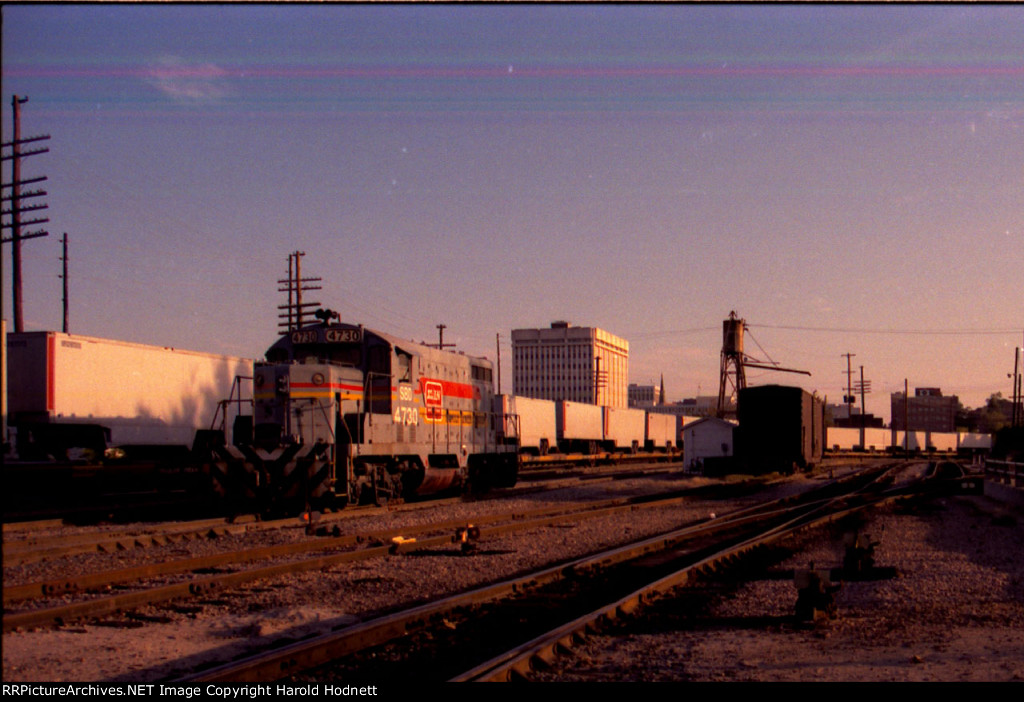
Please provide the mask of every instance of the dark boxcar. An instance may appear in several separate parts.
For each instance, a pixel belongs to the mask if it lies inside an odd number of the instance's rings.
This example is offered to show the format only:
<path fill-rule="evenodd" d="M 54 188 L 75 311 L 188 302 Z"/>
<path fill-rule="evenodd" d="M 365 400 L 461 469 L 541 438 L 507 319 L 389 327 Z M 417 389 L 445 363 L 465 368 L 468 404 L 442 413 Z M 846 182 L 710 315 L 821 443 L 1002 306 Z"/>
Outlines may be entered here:
<path fill-rule="evenodd" d="M 821 400 L 798 387 L 769 385 L 742 389 L 739 394 L 738 405 L 737 455 L 747 471 L 754 473 L 786 472 L 809 469 L 821 461 L 824 443 L 824 406 Z"/>

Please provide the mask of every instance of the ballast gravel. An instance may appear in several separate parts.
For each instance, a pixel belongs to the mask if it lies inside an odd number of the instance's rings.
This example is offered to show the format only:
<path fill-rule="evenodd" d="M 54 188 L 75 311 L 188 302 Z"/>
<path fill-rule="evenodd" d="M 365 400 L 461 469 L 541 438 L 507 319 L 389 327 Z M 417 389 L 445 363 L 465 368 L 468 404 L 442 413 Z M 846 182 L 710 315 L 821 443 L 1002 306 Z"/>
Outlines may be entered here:
<path fill-rule="evenodd" d="M 43 628 L 3 633 L 3 680 L 8 681 L 99 681 L 150 682 L 183 675 L 207 662 L 230 660 L 254 646 L 285 638 L 303 637 L 362 620 L 398 606 L 428 601 L 555 561 L 566 560 L 705 518 L 711 509 L 722 509 L 721 503 L 696 502 L 632 512 L 484 539 L 475 553 L 465 556 L 457 545 L 399 554 L 250 584 L 200 600 L 181 601 L 165 606 L 148 606 L 98 622 L 77 622 L 55 629 Z M 483 514 L 559 506 L 687 488 L 707 482 L 701 478 L 670 474 L 625 480 L 597 481 L 561 489 L 492 500 L 470 501 L 391 512 L 379 510 L 374 515 L 334 521 L 345 534 L 460 519 L 469 522 Z M 162 559 L 191 557 L 224 550 L 229 546 L 256 546 L 303 538 L 304 530 L 295 529 L 193 542 L 107 554 L 78 555 L 57 561 L 4 568 L 5 583 L 31 582 L 60 573 L 86 573 L 100 569 L 121 568 Z"/>
<path fill-rule="evenodd" d="M 595 638 L 544 680 L 1013 680 L 1024 676 L 1024 529 L 1021 516 L 981 498 L 950 498 L 928 513 L 878 515 L 878 563 L 899 568 L 898 579 L 844 585 L 839 598 L 839 619 L 805 631 L 781 624 Z M 653 534 L 729 510 L 739 503 L 692 501 L 674 507 L 644 510 L 484 539 L 473 554 L 465 555 L 455 546 L 412 552 L 254 583 L 207 599 L 145 608 L 101 622 L 75 623 L 59 628 L 8 632 L 3 635 L 3 680 L 8 681 L 94 682 L 98 681 L 153 682 L 183 675 L 209 662 L 229 660 L 253 646 L 328 631 L 400 605 L 431 600 L 526 570 Z M 504 499 L 462 503 L 342 520 L 342 529 L 354 531 L 478 516 L 484 513 L 604 499 L 694 486 L 705 479 L 673 475 L 596 483 Z M 715 614 L 732 622 L 772 617 L 784 622 L 796 598 L 791 582 L 769 580 L 752 582 L 718 604 Z M 99 554 L 47 564 L 4 569 L 5 580 L 37 580 L 40 572 L 111 567 L 112 559 Z M 118 567 L 153 559 L 199 555 L 224 544 L 192 542 L 117 554 Z M 796 556 L 788 567 L 804 567 L 809 557 L 822 565 L 842 558 L 835 543 L 823 540 Z M 777 491 L 793 491 L 813 485 L 815 478 L 780 485 Z M 289 535 L 250 537 L 254 541 L 297 538 L 293 529 Z"/>
<path fill-rule="evenodd" d="M 765 579 L 751 581 L 710 604 L 706 612 L 678 627 L 666 622 L 672 618 L 670 604 L 607 634 L 593 636 L 549 670 L 535 676 L 536 681 L 779 682 L 1024 682 L 1024 511 L 981 497 L 955 497 L 936 500 L 913 511 L 887 509 L 874 514 L 863 528 L 876 543 L 876 563 L 884 577 L 838 584 L 836 617 L 802 625 L 793 618 L 797 594 L 793 580 Z M 844 548 L 840 536 L 815 539 L 778 569 L 833 568 L 842 564 Z"/>

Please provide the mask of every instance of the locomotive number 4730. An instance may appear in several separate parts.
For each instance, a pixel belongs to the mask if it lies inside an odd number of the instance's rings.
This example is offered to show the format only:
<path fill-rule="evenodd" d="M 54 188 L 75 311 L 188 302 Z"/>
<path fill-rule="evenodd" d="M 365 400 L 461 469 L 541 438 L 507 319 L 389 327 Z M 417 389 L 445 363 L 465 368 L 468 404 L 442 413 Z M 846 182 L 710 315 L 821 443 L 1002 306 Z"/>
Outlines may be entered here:
<path fill-rule="evenodd" d="M 400 406 L 395 408 L 394 419 L 395 423 L 407 425 L 414 425 L 418 424 L 419 414 L 418 408 L 405 406 Z"/>
<path fill-rule="evenodd" d="M 419 412 L 417 407 L 401 406 L 397 406 L 394 415 L 394 422 L 399 424 L 412 425 L 418 424 Z M 413 402 L 413 392 L 411 387 L 407 385 L 400 385 L 398 389 L 398 400 L 404 402 Z"/>

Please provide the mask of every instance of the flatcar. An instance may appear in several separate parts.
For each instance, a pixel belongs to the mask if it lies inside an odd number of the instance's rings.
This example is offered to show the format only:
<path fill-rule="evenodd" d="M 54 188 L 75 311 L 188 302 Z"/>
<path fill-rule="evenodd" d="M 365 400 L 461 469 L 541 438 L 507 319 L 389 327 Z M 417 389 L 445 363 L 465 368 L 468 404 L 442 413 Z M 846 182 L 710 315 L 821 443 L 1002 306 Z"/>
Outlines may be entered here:
<path fill-rule="evenodd" d="M 494 415 L 493 363 L 489 360 L 426 346 L 357 325 L 334 321 L 336 312 L 318 311 L 320 322 L 287 332 L 267 350 L 264 361 L 255 363 L 253 377 L 253 415 L 237 424 L 232 445 L 218 447 L 210 471 L 216 493 L 231 500 L 255 501 L 261 509 L 275 512 L 336 507 L 353 502 L 378 503 L 457 488 L 474 490 L 515 485 L 519 465 L 515 449 L 495 440 L 503 419 Z"/>

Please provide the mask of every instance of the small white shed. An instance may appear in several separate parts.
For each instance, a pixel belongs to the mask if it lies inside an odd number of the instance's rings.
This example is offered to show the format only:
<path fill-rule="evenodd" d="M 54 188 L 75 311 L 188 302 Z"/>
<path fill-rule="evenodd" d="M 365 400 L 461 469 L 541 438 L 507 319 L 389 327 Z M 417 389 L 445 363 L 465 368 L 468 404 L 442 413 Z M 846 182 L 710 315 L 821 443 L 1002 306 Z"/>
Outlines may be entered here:
<path fill-rule="evenodd" d="M 683 429 L 684 451 L 684 465 L 688 471 L 700 472 L 705 460 L 709 458 L 718 458 L 734 456 L 734 435 L 735 423 L 714 417 L 707 417 L 686 425 Z"/>

